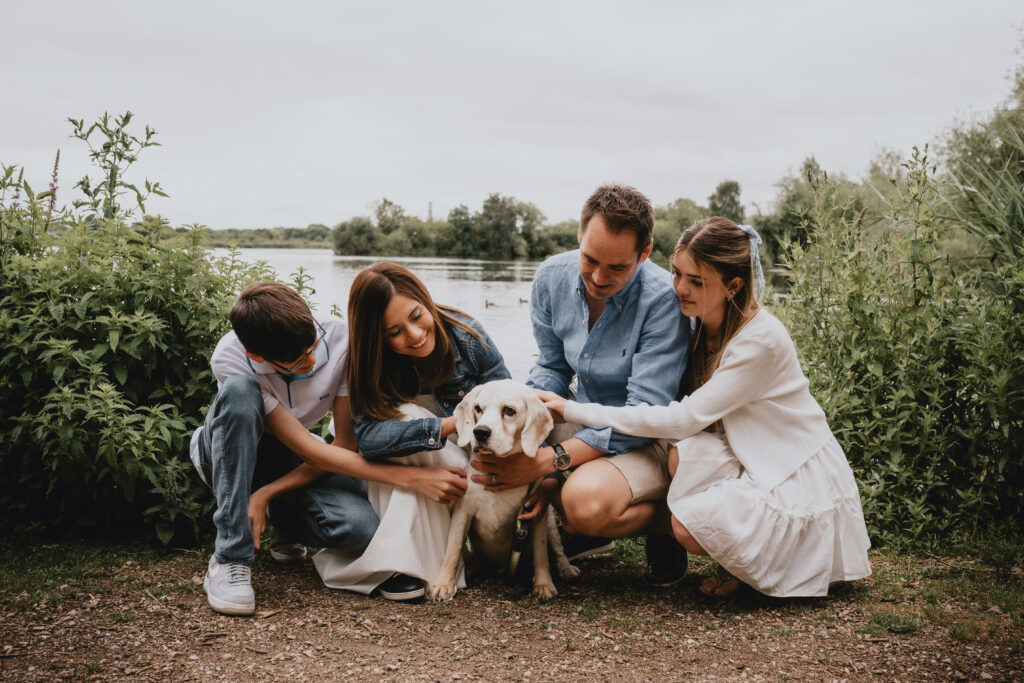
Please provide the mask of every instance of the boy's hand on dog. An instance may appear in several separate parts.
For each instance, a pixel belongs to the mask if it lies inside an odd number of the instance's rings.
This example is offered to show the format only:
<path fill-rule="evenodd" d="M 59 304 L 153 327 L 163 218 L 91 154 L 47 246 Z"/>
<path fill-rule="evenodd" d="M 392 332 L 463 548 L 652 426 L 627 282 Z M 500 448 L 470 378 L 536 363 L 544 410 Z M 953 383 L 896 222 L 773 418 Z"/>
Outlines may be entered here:
<path fill-rule="evenodd" d="M 435 502 L 441 504 L 450 504 L 459 500 L 465 493 L 467 485 L 466 472 L 460 468 L 452 466 L 438 466 L 434 467 L 410 467 L 408 487 Z"/>
<path fill-rule="evenodd" d="M 475 453 L 470 463 L 471 467 L 481 473 L 472 475 L 473 481 L 484 486 L 487 491 L 500 491 L 530 484 L 552 471 L 554 452 L 549 446 L 538 449 L 536 456 L 532 458 L 522 453 L 514 454 L 507 457 L 496 457 L 481 453 Z"/>
<path fill-rule="evenodd" d="M 256 551 L 260 549 L 260 539 L 266 527 L 267 509 L 270 499 L 263 494 L 259 488 L 249 497 L 248 510 L 248 517 L 252 532 L 255 547 Z"/>

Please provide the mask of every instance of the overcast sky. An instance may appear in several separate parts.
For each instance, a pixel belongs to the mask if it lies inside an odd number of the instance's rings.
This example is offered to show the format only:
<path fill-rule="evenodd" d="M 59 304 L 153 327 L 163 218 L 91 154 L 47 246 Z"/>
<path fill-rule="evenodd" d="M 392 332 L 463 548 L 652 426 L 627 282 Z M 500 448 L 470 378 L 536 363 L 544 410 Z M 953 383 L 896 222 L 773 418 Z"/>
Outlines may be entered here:
<path fill-rule="evenodd" d="M 371 211 L 372 202 L 386 196 L 414 215 L 443 217 L 458 203 L 477 211 L 486 195 L 496 192 L 536 204 L 552 222 L 576 217 L 587 194 L 604 181 L 633 184 L 659 205 L 684 196 L 702 203 L 723 178 L 738 180 L 746 206 L 772 204 L 776 182 L 813 154 L 827 170 L 859 178 L 882 147 L 901 151 L 934 140 L 956 119 L 985 115 L 1009 94 L 1008 74 L 1020 63 L 1024 5 L 1016 0 L 715 2 L 450 2 L 276 2 L 192 0 L 169 3 L 0 0 L 0 45 L 4 56 L 0 110 L 0 162 L 25 166 L 34 188 L 45 188 L 56 148 L 62 148 L 62 201 L 88 165 L 83 143 L 68 139 L 67 116 L 92 120 L 103 112 L 134 111 L 139 128 L 153 126 L 163 146 L 144 152 L 135 177 L 159 180 L 172 198 L 155 200 L 146 207 L 178 224 L 198 222 L 213 228 L 330 225 Z"/>

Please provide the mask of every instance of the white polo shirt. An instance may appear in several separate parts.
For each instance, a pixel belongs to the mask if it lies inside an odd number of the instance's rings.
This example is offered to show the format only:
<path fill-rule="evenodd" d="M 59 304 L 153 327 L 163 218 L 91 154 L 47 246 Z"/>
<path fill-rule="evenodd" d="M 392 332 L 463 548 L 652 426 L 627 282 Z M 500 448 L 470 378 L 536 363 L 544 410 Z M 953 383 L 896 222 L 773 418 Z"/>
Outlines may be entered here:
<path fill-rule="evenodd" d="M 211 357 L 211 366 L 220 387 L 228 377 L 239 375 L 252 376 L 258 381 L 267 415 L 281 404 L 308 430 L 331 410 L 335 396 L 348 396 L 346 376 L 348 330 L 345 322 L 336 317 L 315 318 L 318 324 L 317 337 L 321 335 L 321 326 L 325 334 L 314 350 L 316 357 L 312 376 L 302 379 L 290 378 L 280 373 L 271 363 L 257 363 L 246 356 L 245 350 L 234 331 L 227 333 L 218 343 Z M 198 428 L 190 443 L 190 455 L 198 470 Z"/>
<path fill-rule="evenodd" d="M 242 374 L 255 377 L 260 387 L 264 403 L 265 414 L 269 415 L 278 405 L 282 405 L 308 429 L 314 425 L 330 411 L 335 397 L 348 395 L 345 373 L 346 368 L 348 332 L 346 323 L 338 318 L 327 317 L 316 320 L 326 333 L 314 350 L 316 357 L 312 376 L 304 379 L 292 378 L 282 374 L 270 363 L 258 363 L 248 358 L 242 345 L 233 330 L 225 335 L 216 346 L 211 358 L 211 366 L 220 386 L 228 377 Z M 321 334 L 319 327 L 316 336 Z"/>

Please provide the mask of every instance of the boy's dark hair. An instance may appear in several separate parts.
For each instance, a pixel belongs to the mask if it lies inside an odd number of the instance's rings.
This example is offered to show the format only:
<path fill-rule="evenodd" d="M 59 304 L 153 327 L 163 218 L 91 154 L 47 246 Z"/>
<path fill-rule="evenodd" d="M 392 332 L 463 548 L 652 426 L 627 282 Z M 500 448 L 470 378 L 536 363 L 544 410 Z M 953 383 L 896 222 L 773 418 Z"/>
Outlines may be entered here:
<path fill-rule="evenodd" d="M 316 341 L 316 326 L 309 306 L 295 290 L 279 282 L 265 281 L 250 285 L 241 292 L 230 313 L 231 325 L 245 350 L 268 361 L 286 363 L 296 360 Z"/>
<path fill-rule="evenodd" d="M 581 235 L 586 230 L 588 222 L 596 215 L 602 216 L 611 232 L 617 234 L 624 230 L 630 230 L 636 233 L 636 250 L 639 255 L 653 240 L 654 212 L 649 199 L 633 187 L 621 185 L 605 185 L 596 189 L 585 203 L 581 213 L 580 226 Z"/>

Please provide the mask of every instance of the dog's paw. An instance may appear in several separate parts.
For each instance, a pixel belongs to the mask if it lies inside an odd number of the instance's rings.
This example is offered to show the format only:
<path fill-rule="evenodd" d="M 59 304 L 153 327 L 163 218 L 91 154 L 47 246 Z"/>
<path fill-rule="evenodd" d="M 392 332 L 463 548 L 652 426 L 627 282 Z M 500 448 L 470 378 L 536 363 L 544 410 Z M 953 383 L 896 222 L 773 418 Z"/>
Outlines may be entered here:
<path fill-rule="evenodd" d="M 546 600 L 551 599 L 557 596 L 557 591 L 553 583 L 546 583 L 544 584 L 534 584 L 532 594 L 542 600 Z"/>
<path fill-rule="evenodd" d="M 561 579 L 566 580 L 575 578 L 579 576 L 581 572 L 579 568 L 573 565 L 567 560 L 558 562 L 558 574 Z"/>
<path fill-rule="evenodd" d="M 436 601 L 450 600 L 455 595 L 456 591 L 456 586 L 454 582 L 451 583 L 437 584 L 432 585 L 428 593 L 430 599 Z"/>

